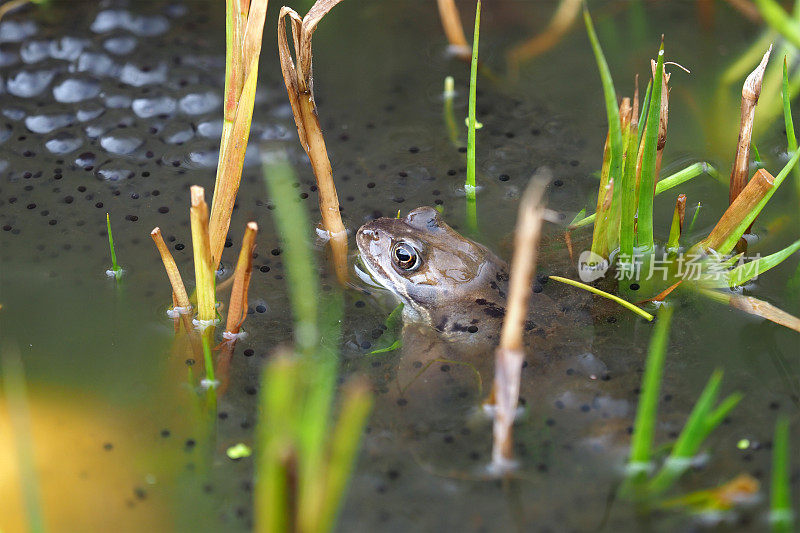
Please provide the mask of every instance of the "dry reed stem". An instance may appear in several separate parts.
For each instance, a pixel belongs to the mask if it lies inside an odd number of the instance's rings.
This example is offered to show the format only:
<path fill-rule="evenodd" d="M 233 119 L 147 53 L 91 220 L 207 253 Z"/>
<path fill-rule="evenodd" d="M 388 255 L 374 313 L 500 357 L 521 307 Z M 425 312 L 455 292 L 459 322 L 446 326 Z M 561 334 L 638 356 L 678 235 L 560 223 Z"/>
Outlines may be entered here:
<path fill-rule="evenodd" d="M 774 177 L 764 169 L 759 169 L 738 196 L 723 214 L 707 238 L 699 242 L 696 246 L 706 250 L 717 250 L 729 235 L 739 224 L 756 206 L 774 186 Z"/>
<path fill-rule="evenodd" d="M 0 6 L 0 21 L 8 13 L 15 9 L 23 6 L 29 3 L 32 0 L 11 0 L 1 5 Z"/>
<path fill-rule="evenodd" d="M 507 62 L 513 77 L 517 77 L 520 64 L 545 52 L 554 47 L 574 23 L 580 13 L 582 0 L 561 0 L 556 11 L 551 18 L 543 32 L 520 44 L 513 47 L 507 54 Z M 446 0 L 439 0 L 441 14 L 441 4 Z M 453 0 L 448 0 L 451 4 Z"/>
<path fill-rule="evenodd" d="M 765 301 L 753 297 L 736 295 L 732 295 L 728 304 L 732 307 L 766 319 L 795 331 L 800 332 L 800 319 L 780 309 Z"/>
<path fill-rule="evenodd" d="M 150 233 L 160 255 L 172 288 L 172 292 L 175 305 L 182 307 L 188 311 L 192 307 L 179 270 L 172 255 L 167 246 L 164 240 L 159 227 L 155 227 Z"/>
<path fill-rule="evenodd" d="M 537 250 L 544 209 L 542 202 L 546 182 L 535 178 L 527 187 L 520 205 L 514 242 L 514 252 L 511 265 L 507 309 L 501 332 L 500 344 L 495 353 L 495 373 L 493 390 L 494 410 L 492 464 L 496 469 L 505 470 L 512 461 L 512 427 L 518 402 L 521 370 L 524 358 L 523 341 L 524 323 L 527 317 L 533 277 L 535 273 Z"/>
<path fill-rule="evenodd" d="M 685 219 L 686 195 L 682 193 L 677 197 L 675 210 L 678 215 L 678 222 L 679 234 L 683 234 L 682 233 L 684 226 Z"/>
<path fill-rule="evenodd" d="M 654 187 L 657 182 L 661 167 L 664 149 L 666 143 L 667 137 L 668 109 L 669 93 L 668 83 L 671 76 L 664 70 L 662 80 L 662 88 L 659 117 L 659 125 L 656 149 L 656 160 L 654 178 Z M 656 67 L 656 62 L 651 59 L 651 63 L 654 75 Z"/>
<path fill-rule="evenodd" d="M 761 92 L 763 77 L 772 48 L 771 44 L 759 64 L 746 79 L 743 85 L 742 92 L 740 123 L 740 130 L 735 157 L 730 179 L 729 192 L 729 203 L 731 205 L 747 184 L 749 173 L 749 158 L 755 110 Z"/>
<path fill-rule="evenodd" d="M 241 325 L 247 315 L 248 296 L 249 284 L 252 272 L 253 254 L 258 227 L 255 222 L 249 222 L 245 231 L 236 268 L 233 276 L 234 280 L 227 314 L 226 331 L 234 334 L 238 333 Z"/>
<path fill-rule="evenodd" d="M 215 301 L 214 276 L 215 266 L 212 259 L 209 236 L 208 207 L 205 200 L 203 187 L 193 185 L 190 189 L 190 196 L 191 202 L 190 217 L 195 273 L 196 288 L 198 308 L 198 318 L 202 321 L 210 321 L 215 319 Z"/>
<path fill-rule="evenodd" d="M 333 179 L 331 166 L 319 121 L 313 93 L 312 60 L 312 36 L 319 22 L 340 0 L 318 0 L 302 20 L 294 10 L 285 6 L 281 8 L 278 23 L 278 47 L 282 73 L 296 124 L 300 141 L 311 163 L 318 187 L 320 212 L 324 229 L 329 233 L 334 268 L 340 282 L 345 283 L 348 277 L 347 268 L 347 233 L 341 217 L 338 197 Z M 295 64 L 288 44 L 285 19 L 288 16 L 291 26 L 294 48 L 297 60 Z"/>
<path fill-rule="evenodd" d="M 450 52 L 460 59 L 467 60 L 471 60 L 472 50 L 466 39 L 459 13 L 454 0 L 437 0 L 438 10 L 445 34 L 449 44 Z"/>
<path fill-rule="evenodd" d="M 237 77 L 241 73 L 241 86 L 237 78 L 233 83 L 236 91 L 226 85 L 225 121 L 220 146 L 220 152 L 209 224 L 211 253 L 214 261 L 214 269 L 219 265 L 241 179 L 243 164 L 249 137 L 256 90 L 260 52 L 268 0 L 256 0 L 250 9 L 248 0 L 239 0 L 238 11 L 250 12 L 245 20 L 237 20 L 235 31 L 244 33 L 237 35 L 233 44 L 232 61 L 236 66 L 233 70 Z M 235 113 L 229 108 L 231 96 L 235 96 Z"/>

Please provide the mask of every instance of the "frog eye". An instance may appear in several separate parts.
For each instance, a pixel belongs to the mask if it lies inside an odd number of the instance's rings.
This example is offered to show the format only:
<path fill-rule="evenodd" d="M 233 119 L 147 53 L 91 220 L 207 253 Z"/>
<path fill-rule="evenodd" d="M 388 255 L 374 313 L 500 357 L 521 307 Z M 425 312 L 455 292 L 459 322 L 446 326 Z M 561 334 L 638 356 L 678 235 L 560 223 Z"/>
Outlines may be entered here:
<path fill-rule="evenodd" d="M 417 270 L 421 262 L 418 252 L 410 245 L 400 241 L 393 246 L 392 255 L 395 262 L 401 269 L 409 271 Z"/>

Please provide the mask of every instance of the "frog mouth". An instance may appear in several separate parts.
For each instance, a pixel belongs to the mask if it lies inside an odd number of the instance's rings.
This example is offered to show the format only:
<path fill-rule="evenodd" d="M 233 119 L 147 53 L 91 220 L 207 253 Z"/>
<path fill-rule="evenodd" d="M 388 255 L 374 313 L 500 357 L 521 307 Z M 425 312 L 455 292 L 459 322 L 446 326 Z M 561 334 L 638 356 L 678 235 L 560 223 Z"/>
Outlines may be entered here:
<path fill-rule="evenodd" d="M 366 261 L 362 260 L 361 254 L 358 254 L 353 264 L 355 273 L 362 282 L 371 287 L 385 290 L 389 290 L 377 281 L 376 277 L 372 272 Z"/>

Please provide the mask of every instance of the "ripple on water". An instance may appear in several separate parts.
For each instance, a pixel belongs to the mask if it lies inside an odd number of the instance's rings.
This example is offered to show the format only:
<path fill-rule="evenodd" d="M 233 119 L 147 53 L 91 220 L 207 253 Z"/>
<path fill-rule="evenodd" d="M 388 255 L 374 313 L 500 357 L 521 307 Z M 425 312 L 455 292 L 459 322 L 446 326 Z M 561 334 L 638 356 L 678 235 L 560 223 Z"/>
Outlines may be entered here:
<path fill-rule="evenodd" d="M 60 132 L 45 142 L 46 149 L 52 153 L 57 154 L 64 154 L 72 152 L 78 149 L 83 144 L 83 140 L 73 134 L 65 132 Z"/>
<path fill-rule="evenodd" d="M 55 115 L 32 115 L 25 118 L 25 124 L 28 129 L 35 133 L 49 133 L 55 130 L 69 125 L 75 120 L 75 116 L 68 114 L 59 114 Z"/>
<path fill-rule="evenodd" d="M 44 89 L 48 87 L 56 73 L 52 71 L 41 70 L 33 71 L 24 70 L 19 72 L 7 80 L 7 89 L 13 95 L 25 98 L 29 98 L 39 95 Z"/>
<path fill-rule="evenodd" d="M 113 154 L 123 155 L 131 153 L 143 144 L 143 140 L 133 136 L 115 133 L 101 137 L 100 144 L 105 150 Z"/>
<path fill-rule="evenodd" d="M 170 115 L 176 110 L 176 101 L 172 98 L 165 96 L 161 97 L 145 98 L 135 99 L 132 104 L 132 109 L 137 116 L 141 118 L 150 118 L 159 115 Z"/>
<path fill-rule="evenodd" d="M 83 101 L 95 97 L 100 92 L 100 87 L 98 83 L 94 81 L 83 79 L 69 78 L 56 85 L 53 89 L 53 94 L 56 101 L 63 103 L 74 103 Z"/>

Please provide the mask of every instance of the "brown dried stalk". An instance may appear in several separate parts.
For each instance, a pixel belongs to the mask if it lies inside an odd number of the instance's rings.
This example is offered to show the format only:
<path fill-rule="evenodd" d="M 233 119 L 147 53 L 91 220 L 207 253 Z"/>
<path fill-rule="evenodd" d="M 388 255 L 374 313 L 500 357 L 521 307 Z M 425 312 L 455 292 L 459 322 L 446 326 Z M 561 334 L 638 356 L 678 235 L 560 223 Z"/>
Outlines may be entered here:
<path fill-rule="evenodd" d="M 732 204 L 737 197 L 744 189 L 748 179 L 750 149 L 755 110 L 762 88 L 762 80 L 772 48 L 771 44 L 761 62 L 746 79 L 743 85 L 742 93 L 740 123 L 740 130 L 735 157 L 730 179 L 729 192 L 729 203 Z"/>
<path fill-rule="evenodd" d="M 777 324 L 782 325 L 795 331 L 800 332 L 800 319 L 780 309 L 765 301 L 749 296 L 731 295 L 729 305 L 732 307 L 769 320 Z"/>
<path fill-rule="evenodd" d="M 440 17 L 446 37 L 449 43 L 450 52 L 460 59 L 467 60 L 471 59 L 472 50 L 466 39 L 459 13 L 454 0 L 437 0 L 437 3 Z"/>
<path fill-rule="evenodd" d="M 323 226 L 329 234 L 334 266 L 338 279 L 344 284 L 347 280 L 347 234 L 341 218 L 338 197 L 333 179 L 331 166 L 319 121 L 313 93 L 312 60 L 312 36 L 319 22 L 340 0 L 318 0 L 303 19 L 294 10 L 285 6 L 281 8 L 278 23 L 278 46 L 282 73 L 296 124 L 300 141 L 313 167 L 319 193 L 319 203 Z M 285 17 L 288 17 L 291 26 L 294 48 L 297 60 L 295 65 L 288 43 Z"/>
<path fill-rule="evenodd" d="M 507 55 L 507 60 L 512 76 L 517 76 L 520 64 L 536 57 L 556 45 L 577 19 L 582 5 L 582 0 L 561 0 L 556 11 L 553 15 L 543 32 L 520 44 L 513 47 Z M 441 13 L 441 4 L 443 0 L 439 0 Z"/>
<path fill-rule="evenodd" d="M 716 225 L 707 238 L 699 242 L 696 246 L 706 251 L 711 250 L 717 250 L 731 233 L 769 192 L 774 186 L 774 177 L 764 169 L 759 169 L 723 214 Z"/>
<path fill-rule="evenodd" d="M 660 104 L 659 123 L 656 157 L 654 186 L 658 179 L 662 162 L 664 148 L 666 143 L 667 134 L 668 112 L 669 89 L 668 84 L 670 75 L 663 71 L 661 100 Z M 651 59 L 651 67 L 654 77 L 656 68 L 656 61 Z"/>
<path fill-rule="evenodd" d="M 237 265 L 233 276 L 234 280 L 228 310 L 226 325 L 226 332 L 234 334 L 238 333 L 241 325 L 247 315 L 248 296 L 249 284 L 252 272 L 253 253 L 255 246 L 255 239 L 258 232 L 258 227 L 256 223 L 251 221 L 247 225 L 243 239 Z"/>
<path fill-rule="evenodd" d="M 179 270 L 172 255 L 167 246 L 163 238 L 159 227 L 155 227 L 150 234 L 159 252 L 172 288 L 173 297 L 178 306 L 188 311 L 192 307 Z"/>
<path fill-rule="evenodd" d="M 214 269 L 219 265 L 241 179 L 243 163 L 248 142 L 254 104 L 258 72 L 258 65 L 268 0 L 255 0 L 251 7 L 248 0 L 227 0 L 239 4 L 234 10 L 233 39 L 228 44 L 226 63 L 226 88 L 223 132 L 221 138 L 219 160 L 209 223 L 210 245 Z"/>
<path fill-rule="evenodd" d="M 524 324 L 528 311 L 532 280 L 535 273 L 537 249 L 544 210 L 542 199 L 545 188 L 545 181 L 534 178 L 527 188 L 520 204 L 514 243 L 514 252 L 511 265 L 507 309 L 502 328 L 500 344 L 495 353 L 495 373 L 493 391 L 495 405 L 493 431 L 492 466 L 502 471 L 508 467 L 513 458 L 512 445 L 512 428 L 518 401 L 521 369 L 524 358 L 523 339 Z"/>
<path fill-rule="evenodd" d="M 202 321 L 213 321 L 216 315 L 215 304 L 214 272 L 215 268 L 210 249 L 208 208 L 204 195 L 204 188 L 199 186 L 191 186 L 190 191 L 191 202 L 190 217 L 195 273 L 196 289 L 198 308 L 198 318 Z"/>

